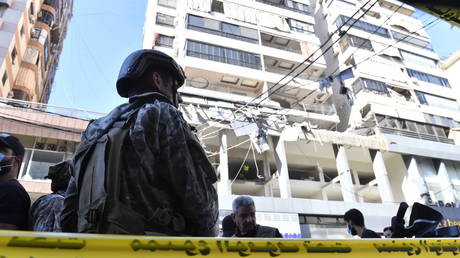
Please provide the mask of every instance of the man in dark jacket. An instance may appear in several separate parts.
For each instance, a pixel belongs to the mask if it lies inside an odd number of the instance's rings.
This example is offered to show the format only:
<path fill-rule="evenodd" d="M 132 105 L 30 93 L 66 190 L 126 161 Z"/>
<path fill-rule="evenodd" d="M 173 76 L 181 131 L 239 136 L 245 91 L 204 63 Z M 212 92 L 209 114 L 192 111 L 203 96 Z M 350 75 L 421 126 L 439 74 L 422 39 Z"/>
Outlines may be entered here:
<path fill-rule="evenodd" d="M 118 106 L 108 115 L 90 123 L 84 134 L 78 151 L 91 145 L 112 128 L 115 122 L 121 120 L 136 111 L 127 139 L 123 144 L 121 157 L 122 161 L 122 169 L 120 179 L 120 203 L 136 212 L 144 222 L 145 234 L 163 235 L 215 236 L 218 216 L 218 198 L 213 185 L 217 180 L 215 172 L 198 140 L 178 109 L 181 98 L 176 89 L 182 86 L 185 80 L 185 75 L 181 67 L 168 55 L 156 50 L 139 50 L 128 56 L 122 66 L 117 83 L 117 89 L 120 96 L 129 98 L 129 103 Z M 61 224 L 65 233 L 77 231 L 76 220 L 78 197 L 78 178 L 71 181 L 67 193 Z"/>
<path fill-rule="evenodd" d="M 30 204 L 30 198 L 22 185 L 16 179 L 18 176 L 25 150 L 19 139 L 11 135 L 2 133 L 0 136 L 0 230 L 27 230 L 28 216 Z"/>
<path fill-rule="evenodd" d="M 51 179 L 51 187 L 52 193 L 42 196 L 36 201 L 35 201 L 30 210 L 30 227 L 32 231 L 51 232 L 61 232 L 60 219 L 61 213 L 63 208 L 65 192 L 68 186 L 71 175 L 70 170 L 71 160 L 67 160 L 50 167 L 47 178 Z"/>
<path fill-rule="evenodd" d="M 232 206 L 233 213 L 232 214 L 233 219 L 236 225 L 236 232 L 234 237 L 247 237 L 270 238 L 282 238 L 282 236 L 278 229 L 273 227 L 263 226 L 256 224 L 255 207 L 254 201 L 251 197 L 247 196 L 239 196 L 233 201 Z"/>
<path fill-rule="evenodd" d="M 361 238 L 381 238 L 378 234 L 371 230 L 365 227 L 364 218 L 363 214 L 357 209 L 349 209 L 344 215 L 344 221 L 347 223 L 349 235 L 350 234 L 354 236 L 357 235 Z"/>

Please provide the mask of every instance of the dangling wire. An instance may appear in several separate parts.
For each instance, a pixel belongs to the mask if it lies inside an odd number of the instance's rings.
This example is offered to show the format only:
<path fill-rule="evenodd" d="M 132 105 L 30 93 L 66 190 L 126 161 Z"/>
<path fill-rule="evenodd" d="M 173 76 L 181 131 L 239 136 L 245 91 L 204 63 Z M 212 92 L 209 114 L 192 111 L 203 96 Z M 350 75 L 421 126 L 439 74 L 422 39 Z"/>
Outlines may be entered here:
<path fill-rule="evenodd" d="M 257 178 L 262 179 L 265 177 L 260 175 L 259 176 L 259 171 L 256 158 L 254 149 L 253 144 L 251 141 L 251 148 L 252 152 L 255 165 L 256 168 Z"/>
<path fill-rule="evenodd" d="M 249 147 L 244 159 L 238 171 L 238 172 L 233 180 L 232 179 L 231 185 L 233 184 L 238 177 L 246 161 L 252 146 L 251 144 L 250 147 Z"/>

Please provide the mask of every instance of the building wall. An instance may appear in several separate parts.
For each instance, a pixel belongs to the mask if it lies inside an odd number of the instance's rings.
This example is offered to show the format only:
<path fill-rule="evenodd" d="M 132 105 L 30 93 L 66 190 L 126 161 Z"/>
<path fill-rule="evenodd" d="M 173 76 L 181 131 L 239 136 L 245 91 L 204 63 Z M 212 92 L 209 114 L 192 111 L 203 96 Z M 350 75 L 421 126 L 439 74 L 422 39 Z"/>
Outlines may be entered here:
<path fill-rule="evenodd" d="M 46 1 L 32 0 L 16 0 L 12 1 L 6 1 L 12 3 L 5 11 L 0 20 L 2 24 L 0 28 L 0 85 L 2 86 L 0 92 L 0 97 L 7 98 L 14 98 L 29 101 L 44 102 L 48 101 L 57 64 L 62 47 L 62 43 L 66 33 L 66 29 L 71 16 L 72 4 L 71 0 Z"/>

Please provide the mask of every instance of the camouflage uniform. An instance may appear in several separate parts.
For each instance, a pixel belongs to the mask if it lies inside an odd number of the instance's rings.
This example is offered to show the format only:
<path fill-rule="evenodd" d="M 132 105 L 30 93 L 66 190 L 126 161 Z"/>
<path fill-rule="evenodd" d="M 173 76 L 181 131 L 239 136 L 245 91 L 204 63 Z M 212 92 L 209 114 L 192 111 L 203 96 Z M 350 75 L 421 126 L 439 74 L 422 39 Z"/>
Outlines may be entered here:
<path fill-rule="evenodd" d="M 64 191 L 59 191 L 59 192 L 42 196 L 36 201 L 35 201 L 30 210 L 30 224 L 31 230 L 35 231 L 48 232 L 62 232 L 60 224 L 60 220 L 61 212 L 63 208 L 64 198 Z"/>
<path fill-rule="evenodd" d="M 215 172 L 198 140 L 180 112 L 170 102 L 165 96 L 159 93 L 145 93 L 130 98 L 129 103 L 123 104 L 119 106 L 106 116 L 90 123 L 83 135 L 83 139 L 78 151 L 88 147 L 102 135 L 107 132 L 116 121 L 124 118 L 133 110 L 138 109 L 135 120 L 131 126 L 129 136 L 123 147 L 123 173 L 121 181 L 120 200 L 142 216 L 148 222 L 145 226 L 146 231 L 171 235 L 216 236 L 215 226 L 218 216 L 218 203 L 217 194 L 213 186 L 217 180 Z M 75 232 L 76 224 L 76 205 L 78 193 L 73 179 L 67 191 L 65 208 L 62 219 L 63 230 L 67 232 Z M 184 226 L 173 223 L 166 225 L 160 225 L 154 217 L 165 215 L 155 213 L 156 208 L 165 208 L 173 211 L 173 216 L 180 217 L 177 221 L 184 221 Z"/>

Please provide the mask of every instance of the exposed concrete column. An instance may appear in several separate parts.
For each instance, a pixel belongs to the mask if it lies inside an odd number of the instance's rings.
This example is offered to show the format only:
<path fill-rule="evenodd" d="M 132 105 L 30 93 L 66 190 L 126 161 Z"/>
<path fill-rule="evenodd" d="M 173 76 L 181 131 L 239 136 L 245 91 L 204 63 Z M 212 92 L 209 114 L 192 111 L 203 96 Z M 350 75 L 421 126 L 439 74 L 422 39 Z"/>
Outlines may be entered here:
<path fill-rule="evenodd" d="M 373 170 L 376 178 L 379 191 L 381 199 L 383 203 L 393 203 L 395 200 L 394 196 L 389 179 L 388 174 L 381 151 L 375 150 L 370 149 L 369 151 L 372 159 L 373 165 Z"/>
<path fill-rule="evenodd" d="M 418 201 L 423 203 L 427 205 L 429 196 L 429 191 L 424 178 L 419 169 L 417 159 L 413 156 L 403 156 L 404 161 L 407 169 L 408 177 L 408 185 L 403 185 L 403 192 L 408 202 L 413 202 Z"/>
<path fill-rule="evenodd" d="M 320 165 L 319 166 L 319 162 L 317 162 L 317 166 L 319 179 L 321 183 L 325 183 L 325 177 L 324 172 Z M 327 191 L 325 188 L 322 188 L 321 191 L 321 195 L 323 200 L 327 201 L 328 200 Z"/>
<path fill-rule="evenodd" d="M 220 174 L 220 180 L 218 183 L 218 192 L 219 196 L 231 196 L 231 184 L 229 178 L 228 155 L 227 148 L 228 145 L 227 140 L 228 136 L 226 131 L 222 130 L 219 134 L 220 140 L 220 148 L 219 155 L 220 163 L 218 169 L 218 170 Z"/>
<path fill-rule="evenodd" d="M 357 186 L 361 185 L 359 177 L 358 172 L 356 169 L 352 169 L 354 170 L 351 170 L 354 182 Z"/>
<path fill-rule="evenodd" d="M 319 181 L 322 183 L 326 183 L 326 180 L 324 176 L 324 172 L 323 168 L 319 165 L 319 162 L 316 162 L 316 166 L 318 169 L 318 173 Z M 321 190 L 321 196 L 323 200 L 323 201 L 327 201 L 330 199 L 327 196 L 327 192 L 326 188 L 322 187 Z"/>
<path fill-rule="evenodd" d="M 443 160 L 433 160 L 434 165 L 438 172 L 438 177 L 439 181 L 442 191 L 443 198 L 445 203 L 452 203 L 450 202 L 456 203 L 457 199 L 456 196 L 456 192 L 448 173 L 445 163 Z"/>
<path fill-rule="evenodd" d="M 344 146 L 334 144 L 333 146 L 336 159 L 336 164 L 342 192 L 342 195 L 345 202 L 357 202 L 357 197 L 355 189 L 353 184 L 351 172 Z"/>
<path fill-rule="evenodd" d="M 263 154 L 263 165 L 264 175 L 266 182 L 264 186 L 264 192 L 266 197 L 273 197 L 273 187 L 271 181 L 270 161 L 269 158 L 269 151 L 265 151 Z"/>
<path fill-rule="evenodd" d="M 321 168 L 318 162 L 317 161 L 317 166 L 319 179 L 321 183 L 325 183 L 325 177 L 323 169 Z"/>
<path fill-rule="evenodd" d="M 292 194 L 291 195 L 291 190 L 289 178 L 288 165 L 285 148 L 285 143 L 284 141 L 280 139 L 276 145 L 275 154 L 276 166 L 279 173 L 279 177 L 278 182 L 279 180 L 280 196 L 282 198 L 291 198 Z"/>

